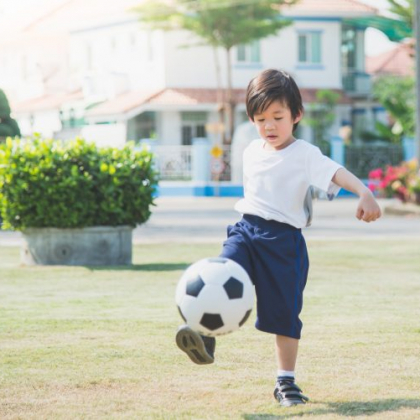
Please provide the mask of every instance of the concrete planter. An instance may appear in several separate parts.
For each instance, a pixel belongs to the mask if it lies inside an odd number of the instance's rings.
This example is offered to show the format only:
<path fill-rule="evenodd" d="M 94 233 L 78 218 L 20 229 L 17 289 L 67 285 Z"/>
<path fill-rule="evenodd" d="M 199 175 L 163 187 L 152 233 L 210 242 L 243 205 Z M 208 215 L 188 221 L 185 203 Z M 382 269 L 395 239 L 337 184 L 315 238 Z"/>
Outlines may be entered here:
<path fill-rule="evenodd" d="M 40 228 L 31 228 L 22 232 L 24 240 L 21 250 L 21 262 L 25 265 L 54 265 L 87 266 L 132 265 L 132 226 L 123 226 L 111 227 L 101 226 L 76 229 Z"/>

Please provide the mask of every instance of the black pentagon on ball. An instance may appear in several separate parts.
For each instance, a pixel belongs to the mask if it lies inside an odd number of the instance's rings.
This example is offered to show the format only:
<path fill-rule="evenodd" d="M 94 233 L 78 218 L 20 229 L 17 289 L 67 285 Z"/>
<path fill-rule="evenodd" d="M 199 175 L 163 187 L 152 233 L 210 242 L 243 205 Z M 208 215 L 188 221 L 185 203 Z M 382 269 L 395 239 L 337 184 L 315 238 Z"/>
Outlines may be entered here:
<path fill-rule="evenodd" d="M 244 287 L 242 282 L 232 277 L 230 277 L 224 284 L 223 286 L 230 300 L 231 299 L 239 299 L 243 297 L 243 291 Z"/>
<path fill-rule="evenodd" d="M 204 313 L 200 321 L 200 324 L 209 330 L 213 331 L 220 328 L 224 326 L 223 320 L 219 314 L 212 314 Z"/>
<path fill-rule="evenodd" d="M 199 275 L 198 276 L 194 278 L 187 281 L 186 286 L 186 294 L 190 296 L 197 297 L 205 285 L 204 281 L 203 281 Z"/>

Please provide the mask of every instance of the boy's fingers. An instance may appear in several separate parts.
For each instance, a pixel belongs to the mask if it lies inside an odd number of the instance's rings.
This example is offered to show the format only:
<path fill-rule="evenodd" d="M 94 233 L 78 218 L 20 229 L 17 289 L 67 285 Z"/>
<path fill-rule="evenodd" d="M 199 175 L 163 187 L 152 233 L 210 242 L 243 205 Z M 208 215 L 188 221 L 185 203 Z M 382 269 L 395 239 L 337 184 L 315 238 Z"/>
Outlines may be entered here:
<path fill-rule="evenodd" d="M 364 213 L 362 209 L 360 208 L 358 208 L 356 214 L 356 219 L 357 217 L 360 221 L 362 218 Z"/>
<path fill-rule="evenodd" d="M 376 221 L 380 216 L 381 215 L 376 212 L 365 212 L 363 215 L 363 221 L 368 222 Z"/>

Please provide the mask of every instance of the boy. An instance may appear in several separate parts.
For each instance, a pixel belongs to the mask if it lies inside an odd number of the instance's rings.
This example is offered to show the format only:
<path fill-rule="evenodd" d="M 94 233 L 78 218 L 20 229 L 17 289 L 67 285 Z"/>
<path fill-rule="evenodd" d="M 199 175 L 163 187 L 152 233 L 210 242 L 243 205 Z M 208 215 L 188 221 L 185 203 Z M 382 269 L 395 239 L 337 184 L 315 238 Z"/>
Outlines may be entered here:
<path fill-rule="evenodd" d="M 374 221 L 381 216 L 381 211 L 370 190 L 357 178 L 340 165 L 323 155 L 318 148 L 305 141 L 295 139 L 293 134 L 303 116 L 303 107 L 300 92 L 293 78 L 283 71 L 270 69 L 262 72 L 249 82 L 246 98 L 247 114 L 258 130 L 260 138 L 250 143 L 243 155 L 244 197 L 234 207 L 244 217 L 233 226 L 228 226 L 228 239 L 224 242 L 221 256 L 235 261 L 244 267 L 254 283 L 257 297 L 257 314 L 256 329 L 275 335 L 275 348 L 277 364 L 277 379 L 274 392 L 275 397 L 282 406 L 290 406 L 307 403 L 308 399 L 295 383 L 295 368 L 302 325 L 299 317 L 302 307 L 303 292 L 307 278 L 309 264 L 306 245 L 300 229 L 311 224 L 311 186 L 316 187 L 326 192 L 331 200 L 342 187 L 358 195 L 360 199 L 356 214 L 357 219 L 367 222 Z M 187 326 L 183 326 L 177 331 L 176 343 L 195 363 L 205 364 L 214 362 L 215 339 L 201 336 Z"/>

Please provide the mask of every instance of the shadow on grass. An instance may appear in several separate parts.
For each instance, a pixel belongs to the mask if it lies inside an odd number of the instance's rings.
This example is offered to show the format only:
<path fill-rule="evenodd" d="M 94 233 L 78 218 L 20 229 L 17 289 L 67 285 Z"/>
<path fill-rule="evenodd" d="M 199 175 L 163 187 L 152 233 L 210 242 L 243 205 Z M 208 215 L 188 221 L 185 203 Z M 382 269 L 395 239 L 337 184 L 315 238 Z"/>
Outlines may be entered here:
<path fill-rule="evenodd" d="M 135 264 L 127 266 L 86 266 L 85 268 L 92 271 L 171 271 L 184 270 L 191 264 L 185 263 L 151 263 L 147 264 Z"/>
<path fill-rule="evenodd" d="M 416 409 L 420 408 L 420 399 L 386 399 L 384 400 L 375 400 L 367 402 L 360 402 L 356 401 L 352 402 L 334 403 L 323 404 L 323 407 L 316 408 L 318 407 L 305 406 L 305 411 L 296 412 L 295 410 L 299 407 L 291 408 L 292 412 L 278 415 L 266 414 L 244 414 L 243 417 L 246 420 L 274 420 L 289 419 L 307 416 L 323 416 L 329 414 L 335 414 L 347 417 L 369 416 L 384 412 L 398 411 L 398 410 L 407 408 Z M 287 408 L 278 408 L 286 411 Z"/>

